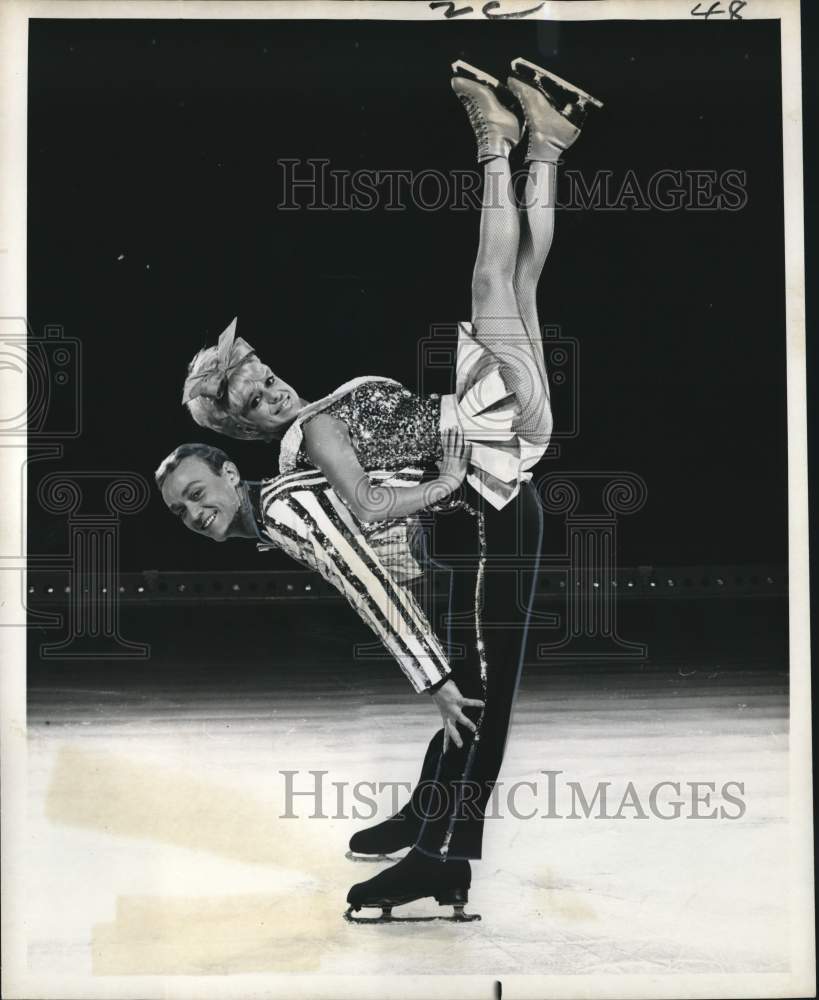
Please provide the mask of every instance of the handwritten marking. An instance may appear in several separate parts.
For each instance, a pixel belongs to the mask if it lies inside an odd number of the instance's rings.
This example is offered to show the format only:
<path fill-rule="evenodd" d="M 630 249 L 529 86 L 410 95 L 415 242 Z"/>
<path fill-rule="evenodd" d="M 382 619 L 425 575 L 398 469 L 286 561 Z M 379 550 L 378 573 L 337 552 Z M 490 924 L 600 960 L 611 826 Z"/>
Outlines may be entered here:
<path fill-rule="evenodd" d="M 743 20 L 742 16 L 740 12 L 748 5 L 748 0 L 731 0 L 728 9 L 721 7 L 719 0 L 715 0 L 706 10 L 701 9 L 703 4 L 698 2 L 691 11 L 691 15 L 695 17 L 701 17 L 706 20 L 713 16 L 715 17 L 728 16 L 730 20 Z"/>
<path fill-rule="evenodd" d="M 473 7 L 465 7 L 460 9 L 456 9 L 456 4 L 450 0 L 434 0 L 429 5 L 431 10 L 435 10 L 441 7 L 447 8 L 444 12 L 444 18 L 449 19 L 473 12 Z"/>
<path fill-rule="evenodd" d="M 522 11 L 498 11 L 501 6 L 501 0 L 488 0 L 481 8 L 482 15 L 490 20 L 503 19 L 520 19 L 535 13 L 542 9 L 545 4 L 545 0 L 533 7 Z M 470 6 L 458 8 L 454 0 L 433 0 L 429 4 L 430 10 L 436 10 L 444 7 L 443 14 L 444 18 L 449 19 L 473 13 L 474 8 Z"/>
<path fill-rule="evenodd" d="M 545 1 L 540 3 L 535 7 L 522 11 L 516 11 L 503 13 L 490 13 L 501 6 L 499 0 L 490 0 L 482 7 L 482 13 L 489 19 L 510 19 L 526 17 L 540 10 L 544 5 Z"/>

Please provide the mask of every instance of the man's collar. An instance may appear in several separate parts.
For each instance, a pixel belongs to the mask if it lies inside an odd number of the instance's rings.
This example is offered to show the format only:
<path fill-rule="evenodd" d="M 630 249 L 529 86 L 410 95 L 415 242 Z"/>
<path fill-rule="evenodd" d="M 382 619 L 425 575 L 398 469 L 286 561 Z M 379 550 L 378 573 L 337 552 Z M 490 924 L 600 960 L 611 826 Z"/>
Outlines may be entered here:
<path fill-rule="evenodd" d="M 253 517 L 256 532 L 260 539 L 269 542 L 265 532 L 265 526 L 264 519 L 261 507 L 261 483 L 253 481 L 243 481 L 242 484 L 246 492 Z"/>

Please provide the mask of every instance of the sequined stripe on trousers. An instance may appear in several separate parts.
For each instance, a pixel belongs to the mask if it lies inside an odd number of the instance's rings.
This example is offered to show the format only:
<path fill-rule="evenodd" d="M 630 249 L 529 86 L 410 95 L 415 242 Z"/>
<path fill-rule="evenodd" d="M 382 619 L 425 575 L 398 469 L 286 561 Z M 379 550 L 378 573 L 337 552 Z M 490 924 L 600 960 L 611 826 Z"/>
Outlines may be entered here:
<path fill-rule="evenodd" d="M 479 563 L 476 579 L 474 601 L 474 618 L 476 649 L 479 660 L 481 691 L 481 699 L 484 703 L 476 723 L 476 728 L 463 769 L 461 781 L 462 785 L 469 780 L 481 735 L 482 726 L 487 708 L 488 670 L 483 633 L 483 626 L 481 612 L 484 594 L 485 568 L 487 552 L 484 514 L 465 503 L 461 503 L 461 508 L 476 518 L 479 538 Z M 439 853 L 446 859 L 457 818 L 459 803 L 458 789 L 456 788 L 455 801 L 449 824 Z"/>
<path fill-rule="evenodd" d="M 484 515 L 464 503 L 462 508 L 478 517 L 478 523 L 480 547 L 480 558 L 478 578 L 476 582 L 475 603 L 476 646 L 480 661 L 481 686 L 485 705 L 476 724 L 476 734 L 465 763 L 462 781 L 467 781 L 474 761 L 475 743 L 479 741 L 482 724 L 486 709 L 487 677 L 488 671 L 480 610 L 483 602 L 484 577 L 487 552 Z M 529 628 L 529 620 L 537 586 L 536 582 L 543 542 L 543 520 L 541 511 L 539 515 L 539 534 L 535 549 L 537 555 L 531 581 L 526 612 L 526 618 L 521 637 L 512 703 L 517 691 L 520 680 Z M 446 860 L 457 815 L 454 810 L 440 852 Z"/>

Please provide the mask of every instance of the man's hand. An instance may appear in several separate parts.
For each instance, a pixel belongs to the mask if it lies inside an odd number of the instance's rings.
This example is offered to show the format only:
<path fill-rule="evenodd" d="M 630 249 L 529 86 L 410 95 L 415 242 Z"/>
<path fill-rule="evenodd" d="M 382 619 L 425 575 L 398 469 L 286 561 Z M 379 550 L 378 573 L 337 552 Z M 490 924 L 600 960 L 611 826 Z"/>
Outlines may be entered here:
<path fill-rule="evenodd" d="M 441 714 L 444 723 L 445 743 L 451 738 L 457 747 L 462 748 L 463 742 L 456 725 L 461 725 L 475 733 L 476 725 L 462 712 L 464 707 L 484 708 L 484 702 L 476 699 L 467 699 L 462 696 L 454 681 L 449 680 L 431 695 Z"/>

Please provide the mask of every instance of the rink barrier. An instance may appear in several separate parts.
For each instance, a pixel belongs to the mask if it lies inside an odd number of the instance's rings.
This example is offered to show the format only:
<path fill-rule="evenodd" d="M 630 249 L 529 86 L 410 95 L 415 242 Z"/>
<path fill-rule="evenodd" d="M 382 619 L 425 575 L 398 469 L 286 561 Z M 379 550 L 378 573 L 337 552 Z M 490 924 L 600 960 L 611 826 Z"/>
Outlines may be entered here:
<path fill-rule="evenodd" d="M 120 573 L 116 579 L 91 580 L 65 569 L 29 570 L 27 584 L 28 605 L 66 605 L 72 597 L 72 586 L 81 588 L 84 601 L 107 603 L 114 591 L 122 604 L 141 605 L 192 603 L 199 604 L 298 602 L 343 599 L 333 587 L 316 574 L 296 569 L 271 571 L 178 572 L 149 570 L 133 573 Z M 642 566 L 619 568 L 615 574 L 605 577 L 587 566 L 582 577 L 574 578 L 568 570 L 546 569 L 539 574 L 535 604 L 565 601 L 573 586 L 576 593 L 592 593 L 606 586 L 616 592 L 618 600 L 670 600 L 736 597 L 782 597 L 788 594 L 788 580 L 785 566 L 766 564 L 732 565 L 706 565 Z"/>

